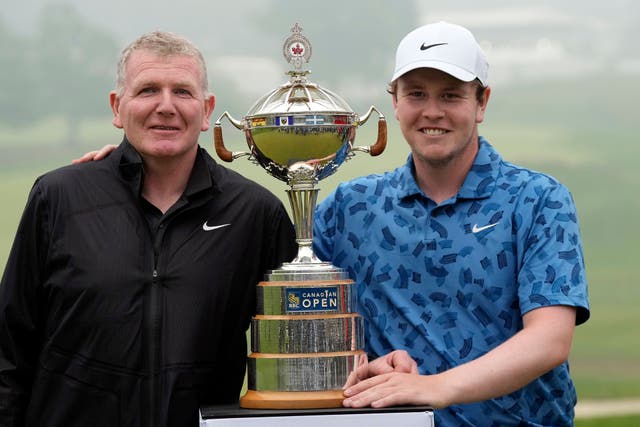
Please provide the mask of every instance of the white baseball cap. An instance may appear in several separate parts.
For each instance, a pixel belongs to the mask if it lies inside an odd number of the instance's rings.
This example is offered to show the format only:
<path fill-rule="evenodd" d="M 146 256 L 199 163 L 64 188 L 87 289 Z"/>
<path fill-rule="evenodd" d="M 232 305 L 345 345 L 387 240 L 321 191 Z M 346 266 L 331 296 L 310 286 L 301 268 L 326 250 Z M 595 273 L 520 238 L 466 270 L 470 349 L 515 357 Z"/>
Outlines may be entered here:
<path fill-rule="evenodd" d="M 483 86 L 487 86 L 488 81 L 488 63 L 484 53 L 471 32 L 464 27 L 446 22 L 440 22 L 422 26 L 412 31 L 403 38 L 397 48 L 394 73 L 391 82 L 410 71 L 419 68 L 434 68 L 447 73 L 460 80 L 468 82 L 477 78 Z"/>

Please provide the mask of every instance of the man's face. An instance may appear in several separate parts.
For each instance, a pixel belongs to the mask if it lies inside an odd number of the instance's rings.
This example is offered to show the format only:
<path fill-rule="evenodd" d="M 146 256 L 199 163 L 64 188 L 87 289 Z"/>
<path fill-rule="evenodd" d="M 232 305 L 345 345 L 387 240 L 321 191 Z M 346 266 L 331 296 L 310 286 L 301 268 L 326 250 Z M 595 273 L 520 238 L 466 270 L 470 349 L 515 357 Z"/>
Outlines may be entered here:
<path fill-rule="evenodd" d="M 125 86 L 121 95 L 114 92 L 110 93 L 110 101 L 114 116 L 113 123 L 116 127 L 124 129 L 127 138 L 143 158 L 177 158 L 196 151 L 199 133 L 209 128 L 209 119 L 214 107 L 215 100 L 213 96 L 205 97 L 201 83 L 201 73 L 197 60 L 191 57 L 178 55 L 166 57 L 161 57 L 145 49 L 132 52 L 126 67 L 125 78 Z"/>
<path fill-rule="evenodd" d="M 477 124 L 483 121 L 484 113 L 488 100 L 490 89 L 485 89 L 485 94 L 481 102 L 476 99 L 476 83 L 461 81 L 448 74 L 438 70 L 429 68 L 419 68 L 400 77 L 397 82 L 396 93 L 393 97 L 395 115 L 399 122 L 401 130 L 412 151 L 415 161 L 421 161 L 432 167 L 443 167 L 449 165 L 454 160 L 462 158 L 474 158 L 477 148 Z"/>

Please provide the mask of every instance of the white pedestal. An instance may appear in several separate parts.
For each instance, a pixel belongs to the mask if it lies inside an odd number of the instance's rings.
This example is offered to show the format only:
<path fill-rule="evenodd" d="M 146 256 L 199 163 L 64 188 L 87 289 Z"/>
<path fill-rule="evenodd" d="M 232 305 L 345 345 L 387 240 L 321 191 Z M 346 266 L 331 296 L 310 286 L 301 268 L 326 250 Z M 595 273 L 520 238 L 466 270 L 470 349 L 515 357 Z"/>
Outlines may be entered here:
<path fill-rule="evenodd" d="M 391 426 L 402 427 L 434 427 L 433 414 L 429 408 L 417 407 L 390 408 L 378 409 L 366 408 L 357 410 L 349 408 L 314 410 L 249 410 L 226 406 L 202 408 L 200 427 L 298 427 L 302 426 L 309 427 L 387 427 Z"/>

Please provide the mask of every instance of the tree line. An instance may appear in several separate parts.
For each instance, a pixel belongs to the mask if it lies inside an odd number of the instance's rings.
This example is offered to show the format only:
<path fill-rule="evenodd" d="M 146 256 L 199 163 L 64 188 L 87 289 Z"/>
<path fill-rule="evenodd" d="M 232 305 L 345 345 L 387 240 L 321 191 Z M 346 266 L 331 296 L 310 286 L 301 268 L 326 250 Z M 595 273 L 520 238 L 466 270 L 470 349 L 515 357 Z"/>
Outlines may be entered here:
<path fill-rule="evenodd" d="M 114 36 L 88 24 L 71 5 L 51 4 L 43 7 L 36 30 L 32 36 L 21 36 L 11 31 L 4 21 L 0 20 L 0 67 L 2 75 L 0 82 L 0 123 L 14 127 L 27 126 L 35 121 L 54 114 L 63 116 L 68 123 L 68 144 L 77 144 L 79 126 L 84 119 L 109 114 L 109 108 L 105 96 L 96 96 L 97 92 L 106 94 L 115 84 L 115 68 L 119 47 Z"/>

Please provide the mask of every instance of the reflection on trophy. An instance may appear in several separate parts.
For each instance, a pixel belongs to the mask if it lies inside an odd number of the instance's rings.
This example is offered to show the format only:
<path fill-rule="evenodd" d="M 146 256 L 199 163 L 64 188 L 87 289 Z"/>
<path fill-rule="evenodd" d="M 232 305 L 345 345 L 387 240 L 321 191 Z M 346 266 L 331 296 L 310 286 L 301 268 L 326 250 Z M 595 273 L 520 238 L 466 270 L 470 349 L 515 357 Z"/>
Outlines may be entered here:
<path fill-rule="evenodd" d="M 245 155 L 264 168 L 271 175 L 292 187 L 287 192 L 290 200 L 298 245 L 298 254 L 294 260 L 267 274 L 264 281 L 257 284 L 257 314 L 252 318 L 251 352 L 248 361 L 248 392 L 240 399 L 240 406 L 247 408 L 325 408 L 342 406 L 342 387 L 355 367 L 365 360 L 362 318 L 356 312 L 356 297 L 354 283 L 345 271 L 317 258 L 312 249 L 313 216 L 318 194 L 317 182 L 334 173 L 341 164 L 358 151 L 379 155 L 386 147 L 386 120 L 373 105 L 362 118 L 354 113 L 342 98 L 306 79 L 309 72 L 301 69 L 311 56 L 311 45 L 296 23 L 283 46 L 284 56 L 292 66 L 289 81 L 260 98 L 241 121 L 235 120 L 225 111 L 214 125 L 214 141 L 217 154 L 223 160 L 229 162 Z M 226 117 L 236 128 L 244 131 L 249 151 L 231 152 L 224 145 L 221 122 Z M 377 142 L 367 147 L 353 147 L 356 129 L 367 121 L 373 111 L 379 115 Z"/>

